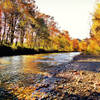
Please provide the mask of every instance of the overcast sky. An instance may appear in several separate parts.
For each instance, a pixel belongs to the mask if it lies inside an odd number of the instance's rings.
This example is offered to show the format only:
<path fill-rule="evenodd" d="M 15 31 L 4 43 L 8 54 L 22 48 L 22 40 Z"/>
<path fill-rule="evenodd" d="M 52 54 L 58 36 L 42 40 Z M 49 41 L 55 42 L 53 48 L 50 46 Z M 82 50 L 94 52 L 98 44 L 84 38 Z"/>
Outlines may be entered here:
<path fill-rule="evenodd" d="M 71 37 L 75 38 L 79 38 L 82 39 L 88 37 L 89 37 L 89 32 L 91 21 L 91 17 L 90 13 L 94 12 L 93 11 L 94 4 L 96 0 L 36 0 L 36 3 L 39 8 L 40 11 L 46 14 L 48 14 L 54 17 L 56 22 L 58 23 L 61 28 L 61 29 L 68 30 Z"/>

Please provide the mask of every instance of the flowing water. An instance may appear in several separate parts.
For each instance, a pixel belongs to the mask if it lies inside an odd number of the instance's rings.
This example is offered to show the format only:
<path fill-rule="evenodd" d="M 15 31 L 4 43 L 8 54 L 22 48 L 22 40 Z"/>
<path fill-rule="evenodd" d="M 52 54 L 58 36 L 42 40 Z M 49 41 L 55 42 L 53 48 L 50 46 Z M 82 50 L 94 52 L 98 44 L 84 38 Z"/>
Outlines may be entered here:
<path fill-rule="evenodd" d="M 79 53 L 75 52 L 73 53 L 51 53 L 45 54 L 27 55 L 17 56 L 5 57 L 1 57 L 0 60 L 0 98 L 3 100 L 5 98 L 15 98 L 15 96 L 17 96 L 16 98 L 18 98 L 22 100 L 24 98 L 32 97 L 38 94 L 38 98 L 40 92 L 42 93 L 46 93 L 50 91 L 55 87 L 54 83 L 63 80 L 60 78 L 56 78 L 54 75 L 58 73 L 62 70 L 63 70 L 63 66 L 69 62 L 77 55 L 79 55 Z M 31 99 L 26 99 L 29 100 Z"/>

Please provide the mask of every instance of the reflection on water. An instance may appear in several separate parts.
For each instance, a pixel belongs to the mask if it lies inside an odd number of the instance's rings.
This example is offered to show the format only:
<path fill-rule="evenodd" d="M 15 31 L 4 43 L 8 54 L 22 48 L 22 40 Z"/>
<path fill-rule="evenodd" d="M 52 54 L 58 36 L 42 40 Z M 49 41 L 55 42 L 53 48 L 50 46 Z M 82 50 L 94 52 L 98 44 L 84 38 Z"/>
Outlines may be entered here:
<path fill-rule="evenodd" d="M 0 86 L 3 87 L 4 87 L 9 90 L 10 89 L 11 89 L 17 93 L 17 90 L 16 88 L 21 88 L 23 87 L 24 89 L 28 87 L 31 87 L 32 86 L 32 91 L 35 89 L 33 89 L 34 87 L 33 86 L 35 86 L 42 81 L 48 80 L 49 83 L 49 79 L 52 80 L 50 79 L 54 80 L 58 80 L 56 78 L 50 77 L 49 77 L 51 73 L 49 73 L 50 68 L 52 68 L 51 70 L 56 67 L 56 66 L 61 64 L 66 63 L 72 60 L 74 56 L 80 54 L 78 53 L 52 53 L 50 54 L 42 54 L 30 55 L 18 56 L 4 57 L 0 58 Z M 57 70 L 55 69 L 54 69 L 55 73 Z M 16 90 L 14 90 L 15 88 Z M 25 93 L 27 93 L 26 91 Z M 60 69 L 61 71 L 61 68 Z"/>
<path fill-rule="evenodd" d="M 46 68 L 50 67 L 48 66 L 53 66 L 58 65 L 71 61 L 75 55 L 80 54 L 78 53 L 53 53 L 51 54 L 42 54 L 30 55 L 20 56 L 4 57 L 0 58 L 0 69 L 1 67 L 0 73 L 4 73 L 3 72 L 6 74 L 22 73 L 36 73 L 34 74 L 41 72 L 41 68 L 43 72 L 43 67 Z"/>
<path fill-rule="evenodd" d="M 34 60 L 38 59 L 38 57 L 34 59 L 34 57 L 32 56 L 23 56 L 23 67 L 22 71 L 25 73 L 33 73 L 37 74 L 41 71 L 40 70 L 37 65 L 38 65 L 39 62 L 35 62 L 33 63 Z"/>
<path fill-rule="evenodd" d="M 17 75 L 17 78 L 22 76 L 18 74 L 43 74 L 43 75 L 50 70 L 50 68 L 55 66 L 58 65 L 65 63 L 66 63 L 72 60 L 74 56 L 80 54 L 78 53 L 52 53 L 50 54 L 42 54 L 30 55 L 18 56 L 4 57 L 0 58 L 0 80 L 3 81 L 1 80 L 6 80 L 6 81 L 8 80 L 15 75 Z"/>

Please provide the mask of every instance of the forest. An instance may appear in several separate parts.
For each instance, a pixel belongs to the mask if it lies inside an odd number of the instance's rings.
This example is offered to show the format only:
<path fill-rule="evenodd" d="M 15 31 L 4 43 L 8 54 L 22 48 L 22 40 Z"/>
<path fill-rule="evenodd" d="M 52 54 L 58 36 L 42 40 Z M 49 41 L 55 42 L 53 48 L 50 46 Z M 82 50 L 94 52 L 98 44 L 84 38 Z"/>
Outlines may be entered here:
<path fill-rule="evenodd" d="M 97 4 L 97 6 L 95 9 L 92 19 L 92 23 L 93 23 L 90 30 L 90 38 L 82 39 L 84 40 L 76 39 L 72 39 L 69 34 L 68 30 L 60 30 L 55 20 L 52 16 L 41 13 L 38 9 L 34 0 L 1 0 L 0 5 L 0 48 L 2 51 L 2 48 L 9 48 L 13 50 L 18 50 L 19 48 L 24 50 L 25 49 L 29 49 L 37 51 L 41 50 L 44 51 L 64 51 L 68 52 L 77 51 L 81 51 L 85 54 L 92 54 L 96 55 L 100 54 L 100 4 Z"/>
<path fill-rule="evenodd" d="M 89 31 L 90 37 L 84 39 L 72 38 L 70 35 L 69 30 L 62 30 L 57 23 L 55 18 L 50 15 L 40 12 L 39 8 L 36 4 L 37 0 L 0 0 L 0 57 L 0 100 L 100 100 L 100 2 L 96 3 L 94 8 L 94 12 L 92 13 L 91 24 Z M 69 3 L 69 1 L 74 5 L 75 2 L 78 7 L 80 3 L 85 8 L 86 3 L 90 5 L 91 0 L 60 0 L 64 3 Z M 55 0 L 55 4 L 59 2 Z M 96 0 L 95 2 L 100 1 L 100 0 Z M 74 8 L 71 4 L 70 7 Z M 78 9 L 83 7 L 80 6 Z M 71 19 L 70 21 L 74 23 Z M 79 25 L 78 29 L 81 27 Z M 64 13 L 67 15 L 67 12 Z M 41 1 L 44 2 L 45 0 Z M 77 25 L 77 23 L 74 24 Z M 83 3 L 80 2 L 85 2 Z M 67 26 L 67 21 L 66 24 Z"/>

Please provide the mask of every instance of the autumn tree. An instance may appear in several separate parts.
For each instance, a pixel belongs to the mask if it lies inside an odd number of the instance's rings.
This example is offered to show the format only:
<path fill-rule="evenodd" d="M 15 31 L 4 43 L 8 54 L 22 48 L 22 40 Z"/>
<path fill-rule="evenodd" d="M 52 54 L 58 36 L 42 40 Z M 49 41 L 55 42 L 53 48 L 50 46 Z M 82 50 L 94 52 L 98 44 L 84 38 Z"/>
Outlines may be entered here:
<path fill-rule="evenodd" d="M 79 51 L 79 40 L 77 39 L 73 39 L 73 50 L 75 51 Z"/>
<path fill-rule="evenodd" d="M 20 43 L 23 44 L 24 30 L 26 22 L 30 20 L 33 22 L 35 22 L 35 20 L 33 16 L 32 17 L 32 12 L 29 10 L 33 7 L 30 7 L 30 5 L 29 1 L 25 2 L 24 0 L 14 0 L 16 1 L 10 0 L 4 0 L 6 1 L 2 1 L 1 6 L 2 6 L 2 10 L 4 15 L 4 31 L 3 36 L 2 38 L 4 39 L 6 28 L 6 26 L 9 26 L 10 30 L 10 37 L 9 37 L 11 45 L 12 45 L 15 37 L 15 33 L 19 28 L 20 32 L 20 37 L 19 35 L 20 39 Z"/>
<path fill-rule="evenodd" d="M 72 44 L 74 40 L 71 40 L 70 36 L 69 35 L 68 31 L 61 31 L 58 26 L 57 22 L 55 22 L 54 17 L 47 15 L 38 11 L 34 0 L 2 0 L 0 4 L 1 9 L 3 14 L 2 21 L 2 31 L 3 29 L 1 36 L 1 42 L 10 46 L 13 47 L 13 46 L 17 48 L 18 46 L 27 48 L 31 48 L 39 50 L 39 49 L 48 50 L 68 51 L 73 51 L 73 46 L 75 51 L 77 48 L 78 50 L 77 43 Z"/>
<path fill-rule="evenodd" d="M 91 38 L 90 38 L 88 43 L 87 52 L 91 54 L 96 54 L 96 55 L 100 54 L 100 3 L 97 3 L 95 9 L 92 21 L 93 22 L 90 33 Z"/>
<path fill-rule="evenodd" d="M 0 8 L 0 25 L 1 27 L 1 25 L 2 13 L 1 6 Z M 2 28 L 0 28 L 0 29 L 1 29 Z"/>

